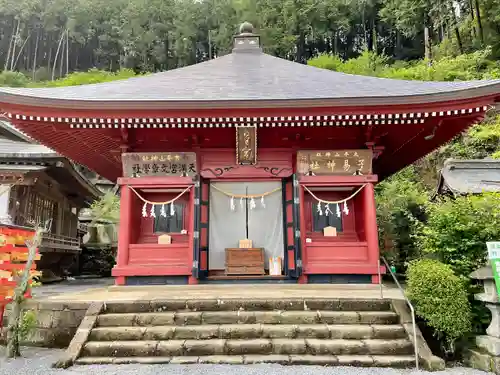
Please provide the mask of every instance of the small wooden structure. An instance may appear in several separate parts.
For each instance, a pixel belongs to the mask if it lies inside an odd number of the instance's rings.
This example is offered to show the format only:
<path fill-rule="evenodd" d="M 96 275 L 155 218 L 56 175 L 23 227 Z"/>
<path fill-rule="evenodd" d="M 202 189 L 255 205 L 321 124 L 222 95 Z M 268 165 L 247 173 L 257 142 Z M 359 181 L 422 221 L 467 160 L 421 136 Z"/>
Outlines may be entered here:
<path fill-rule="evenodd" d="M 226 275 L 265 275 L 264 262 L 264 248 L 225 248 L 225 271 Z"/>
<path fill-rule="evenodd" d="M 96 188 L 78 172 L 73 162 L 50 149 L 35 142 L 5 123 L 0 123 L 0 130 L 0 206 L 0 223 L 28 227 L 51 220 L 50 231 L 44 234 L 40 248 L 41 259 L 39 263 L 43 281 L 59 280 L 77 260 L 81 249 L 77 231 L 78 225 L 78 212 L 100 196 L 101 192 Z"/>
<path fill-rule="evenodd" d="M 500 160 L 492 159 L 475 159 L 471 160 L 447 159 L 444 164 L 440 174 L 435 194 L 434 196 L 441 195 L 449 195 L 453 196 L 471 194 L 478 194 L 488 192 L 500 192 Z"/>
<path fill-rule="evenodd" d="M 273 57 L 262 51 L 259 37 L 246 22 L 234 38 L 232 53 L 200 64 L 119 82 L 83 86 L 39 89 L 0 88 L 0 107 L 18 127 L 46 145 L 90 168 L 121 186 L 120 221 L 117 262 L 113 271 L 117 284 L 158 283 L 205 283 L 224 273 L 224 248 L 236 247 L 241 238 L 252 239 L 254 248 L 264 248 L 266 264 L 271 257 L 283 258 L 283 278 L 289 283 L 378 282 L 379 254 L 374 187 L 376 183 L 424 156 L 483 118 L 490 105 L 500 101 L 500 80 L 461 82 L 431 82 L 403 81 L 345 74 L 312 67 Z M 171 235 L 171 244 L 158 244 L 158 235 Z M 324 236 L 324 227 L 335 227 L 337 236 Z"/>

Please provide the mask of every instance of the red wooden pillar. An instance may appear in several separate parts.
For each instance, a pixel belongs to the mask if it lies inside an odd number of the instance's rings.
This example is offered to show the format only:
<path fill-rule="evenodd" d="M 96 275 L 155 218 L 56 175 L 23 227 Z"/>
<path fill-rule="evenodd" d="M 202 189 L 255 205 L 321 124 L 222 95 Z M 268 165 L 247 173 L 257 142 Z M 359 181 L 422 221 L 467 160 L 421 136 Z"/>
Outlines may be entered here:
<path fill-rule="evenodd" d="M 374 185 L 371 183 L 367 183 L 363 190 L 364 197 L 363 195 L 365 221 L 364 219 L 366 239 L 368 247 L 368 257 L 370 265 L 374 265 L 378 268 L 379 251 L 378 236 L 378 232 L 375 200 Z M 378 283 L 378 270 L 372 277 L 372 283 Z"/>
<path fill-rule="evenodd" d="M 188 253 L 189 265 L 193 266 L 194 256 L 193 252 L 194 248 L 194 222 L 195 208 L 196 210 L 195 203 L 195 189 L 193 186 L 190 191 L 189 206 L 189 213 L 188 217 L 190 218 L 188 229 L 189 243 L 188 249 L 189 255 Z M 188 283 L 192 285 L 194 284 L 198 284 L 198 279 L 190 275 L 188 278 Z"/>
<path fill-rule="evenodd" d="M 133 198 L 131 189 L 126 185 L 121 185 L 120 212 L 120 222 L 118 239 L 117 262 L 116 267 L 120 268 L 128 266 L 129 254 L 129 245 L 131 240 L 132 220 L 132 213 L 133 205 L 132 198 Z M 116 285 L 125 285 L 125 276 L 118 276 L 115 281 Z"/>
<path fill-rule="evenodd" d="M 306 237 L 306 231 L 305 208 L 305 198 L 304 187 L 299 184 L 299 198 L 300 204 L 299 217 L 300 215 L 299 223 L 299 227 L 301 235 L 300 239 L 301 243 L 301 247 L 302 255 L 301 253 L 302 265 L 302 275 L 298 279 L 299 284 L 308 284 L 308 278 L 304 271 L 306 267 L 307 262 L 306 243 L 305 239 Z"/>

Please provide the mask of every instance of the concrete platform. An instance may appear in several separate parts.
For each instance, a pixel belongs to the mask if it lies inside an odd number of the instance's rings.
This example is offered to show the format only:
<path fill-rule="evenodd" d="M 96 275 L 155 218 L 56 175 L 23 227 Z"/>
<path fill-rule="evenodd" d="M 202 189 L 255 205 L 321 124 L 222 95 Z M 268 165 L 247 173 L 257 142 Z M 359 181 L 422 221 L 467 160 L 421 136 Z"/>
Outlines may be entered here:
<path fill-rule="evenodd" d="M 189 285 L 175 286 L 171 285 L 159 286 L 116 286 L 89 288 L 84 290 L 63 292 L 63 287 L 60 293 L 53 293 L 49 295 L 41 295 L 38 300 L 69 303 L 87 303 L 95 301 L 121 301 L 167 299 L 243 299 L 248 298 L 261 299 L 304 298 L 324 298 L 333 299 L 337 298 L 362 299 L 381 299 L 380 289 L 378 285 L 366 284 L 367 285 L 355 284 L 342 285 L 336 284 L 268 284 L 264 285 L 260 284 L 227 285 Z M 383 285 L 383 298 L 388 299 L 403 299 L 401 292 L 395 287 Z"/>

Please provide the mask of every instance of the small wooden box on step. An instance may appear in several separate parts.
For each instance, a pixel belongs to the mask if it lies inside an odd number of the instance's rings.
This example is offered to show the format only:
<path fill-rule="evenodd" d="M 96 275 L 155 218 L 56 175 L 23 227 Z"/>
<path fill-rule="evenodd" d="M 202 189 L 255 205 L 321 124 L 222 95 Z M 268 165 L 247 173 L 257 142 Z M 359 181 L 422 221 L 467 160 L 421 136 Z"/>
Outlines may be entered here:
<path fill-rule="evenodd" d="M 226 257 L 225 266 L 226 275 L 265 275 L 264 264 L 264 249 L 260 248 L 227 248 L 225 253 Z"/>

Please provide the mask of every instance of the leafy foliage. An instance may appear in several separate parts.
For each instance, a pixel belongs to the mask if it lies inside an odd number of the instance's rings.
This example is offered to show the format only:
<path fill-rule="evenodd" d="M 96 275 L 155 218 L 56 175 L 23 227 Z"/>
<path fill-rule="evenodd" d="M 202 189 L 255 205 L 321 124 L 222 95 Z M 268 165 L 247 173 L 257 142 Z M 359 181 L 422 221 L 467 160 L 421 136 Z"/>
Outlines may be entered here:
<path fill-rule="evenodd" d="M 414 60 L 424 56 L 424 29 L 428 29 L 434 54 L 438 57 L 453 56 L 491 46 L 494 56 L 500 55 L 499 19 L 500 4 L 499 0 L 458 0 L 454 2 L 422 0 L 107 0 L 0 0 L 0 69 L 25 72 L 35 81 L 59 78 L 75 71 L 86 71 L 93 68 L 114 71 L 127 68 L 142 72 L 166 70 L 199 62 L 227 53 L 231 47 L 231 40 L 241 22 L 248 20 L 260 31 L 266 52 L 301 63 L 321 53 L 338 55 L 345 59 L 354 58 L 365 50 L 384 53 L 399 60 Z"/>
<path fill-rule="evenodd" d="M 374 76 L 386 78 L 412 80 L 435 81 L 445 81 L 487 79 L 497 78 L 500 77 L 500 65 L 498 61 L 493 61 L 491 47 L 471 53 L 461 55 L 454 57 L 444 57 L 434 60 L 432 65 L 425 60 L 421 60 L 410 62 L 399 61 L 393 64 L 388 63 L 392 60 L 387 56 L 379 55 L 369 51 L 365 51 L 358 57 L 344 61 L 336 56 L 322 54 L 308 61 L 310 65 L 331 70 L 354 74 Z"/>
<path fill-rule="evenodd" d="M 93 202 L 91 206 L 92 217 L 96 220 L 108 220 L 115 223 L 119 221 L 119 215 L 120 199 L 113 191 L 109 191 L 104 194 L 101 198 Z"/>
<path fill-rule="evenodd" d="M 387 260 L 393 264 L 398 272 L 404 273 L 408 261 L 417 258 L 419 254 L 415 245 L 415 237 L 422 227 L 425 217 L 425 208 L 424 206 L 428 199 L 428 194 L 422 184 L 416 177 L 415 168 L 411 166 L 396 175 L 378 184 L 376 189 L 377 195 L 377 212 L 381 244 L 382 251 Z"/>
<path fill-rule="evenodd" d="M 135 72 L 129 69 L 125 69 L 115 72 L 102 71 L 94 68 L 89 70 L 88 72 L 80 72 L 72 73 L 61 79 L 36 84 L 33 86 L 46 87 L 52 87 L 75 86 L 80 85 L 101 83 L 130 78 L 136 76 Z"/>
<path fill-rule="evenodd" d="M 468 334 L 471 330 L 471 308 L 468 299 L 467 290 L 461 279 L 454 274 L 451 267 L 436 260 L 426 259 L 410 262 L 407 272 L 407 290 L 408 296 L 414 304 L 417 314 L 425 320 L 429 326 L 433 328 L 438 336 L 443 339 L 452 349 L 456 340 Z"/>
<path fill-rule="evenodd" d="M 450 266 L 459 275 L 466 277 L 474 270 L 485 264 L 486 256 L 485 242 L 500 239 L 500 235 L 500 195 L 491 193 L 479 195 L 459 197 L 455 199 L 444 199 L 440 203 L 428 205 L 428 218 L 419 240 L 421 249 L 424 253 L 431 254 Z"/>
<path fill-rule="evenodd" d="M 27 340 L 33 330 L 35 329 L 37 320 L 35 312 L 32 310 L 27 310 L 25 311 L 24 311 L 21 319 L 21 323 L 19 327 L 19 341 L 23 342 Z"/>

